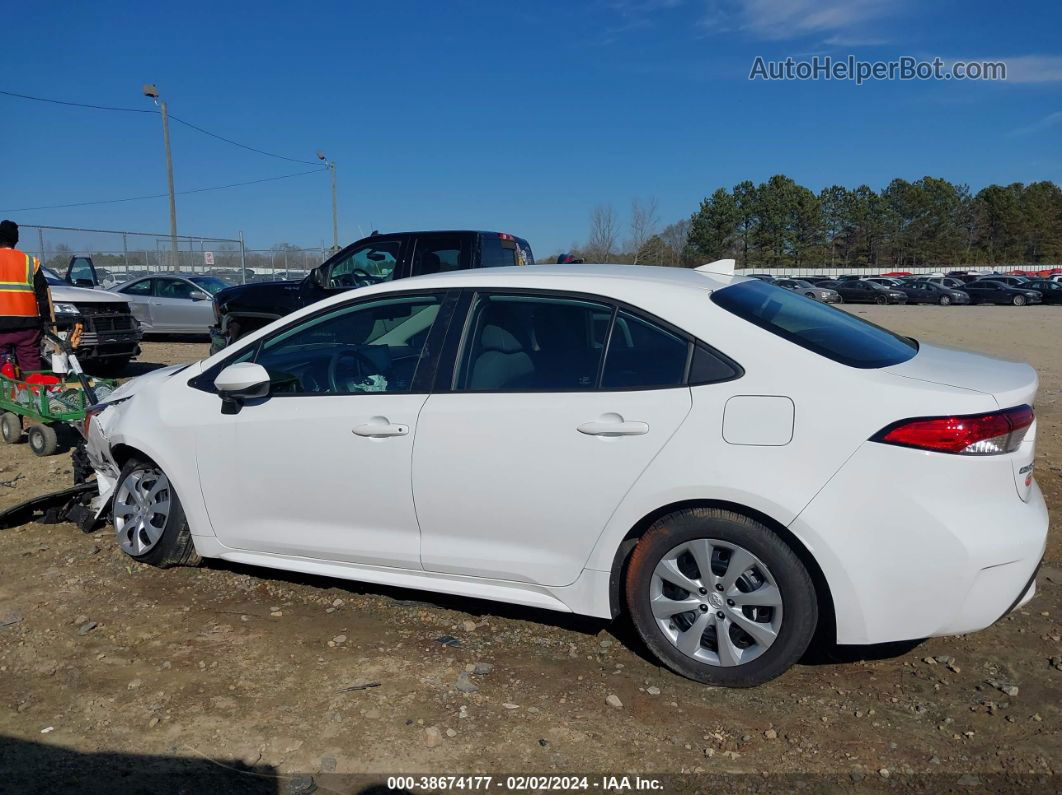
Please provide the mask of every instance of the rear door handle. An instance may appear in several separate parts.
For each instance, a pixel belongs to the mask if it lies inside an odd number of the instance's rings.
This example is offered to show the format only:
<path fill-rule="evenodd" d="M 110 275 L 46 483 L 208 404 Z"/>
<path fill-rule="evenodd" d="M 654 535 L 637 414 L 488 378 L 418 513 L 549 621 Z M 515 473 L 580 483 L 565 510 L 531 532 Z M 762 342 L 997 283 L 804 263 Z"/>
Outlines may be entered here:
<path fill-rule="evenodd" d="M 626 436 L 646 434 L 649 430 L 649 426 L 646 422 L 630 421 L 591 421 L 578 426 L 577 430 L 581 433 L 588 435 L 601 436 Z"/>
<path fill-rule="evenodd" d="M 409 425 L 385 423 L 367 423 L 355 427 L 351 430 L 355 435 L 372 438 L 378 438 L 399 436 L 403 436 L 409 433 Z"/>

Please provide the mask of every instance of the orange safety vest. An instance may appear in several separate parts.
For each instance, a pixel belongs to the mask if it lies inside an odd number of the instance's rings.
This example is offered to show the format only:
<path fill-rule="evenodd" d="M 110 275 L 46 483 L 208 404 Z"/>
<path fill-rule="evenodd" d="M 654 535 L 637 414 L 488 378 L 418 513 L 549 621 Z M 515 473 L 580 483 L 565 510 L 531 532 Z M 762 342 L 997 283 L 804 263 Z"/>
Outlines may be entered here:
<path fill-rule="evenodd" d="M 37 258 L 14 249 L 0 249 L 0 317 L 36 317 L 40 315 L 34 288 L 34 278 L 41 265 Z"/>

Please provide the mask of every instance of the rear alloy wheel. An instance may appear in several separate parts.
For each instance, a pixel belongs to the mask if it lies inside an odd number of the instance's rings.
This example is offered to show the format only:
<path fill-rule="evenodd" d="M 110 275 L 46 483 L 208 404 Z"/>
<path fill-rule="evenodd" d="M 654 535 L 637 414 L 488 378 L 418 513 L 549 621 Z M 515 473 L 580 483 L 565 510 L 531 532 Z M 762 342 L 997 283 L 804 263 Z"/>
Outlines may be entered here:
<path fill-rule="evenodd" d="M 4 412 L 0 418 L 0 435 L 5 443 L 10 444 L 14 444 L 20 441 L 22 436 L 22 422 L 20 417 L 12 412 Z"/>
<path fill-rule="evenodd" d="M 1027 301 L 1026 297 L 1022 295 L 1015 295 L 1012 299 L 1012 304 L 1015 306 L 1024 306 Z"/>
<path fill-rule="evenodd" d="M 939 304 L 942 306 L 947 306 L 951 304 L 952 300 L 950 296 L 946 295 L 942 295 L 939 300 Z"/>
<path fill-rule="evenodd" d="M 667 666 L 683 676 L 709 684 L 738 687 L 755 686 L 781 675 L 799 659 L 808 646 L 817 624 L 817 603 L 811 578 L 795 552 L 772 531 L 749 517 L 717 509 L 699 508 L 677 512 L 656 522 L 640 540 L 630 559 L 626 585 L 627 602 L 635 627 L 651 651 Z"/>
<path fill-rule="evenodd" d="M 123 552 L 138 561 L 163 568 L 181 565 L 197 565 L 200 559 L 195 550 L 180 501 L 167 476 L 159 467 L 149 460 L 135 458 L 127 462 L 119 476 L 112 505 L 112 517 L 117 539 Z"/>

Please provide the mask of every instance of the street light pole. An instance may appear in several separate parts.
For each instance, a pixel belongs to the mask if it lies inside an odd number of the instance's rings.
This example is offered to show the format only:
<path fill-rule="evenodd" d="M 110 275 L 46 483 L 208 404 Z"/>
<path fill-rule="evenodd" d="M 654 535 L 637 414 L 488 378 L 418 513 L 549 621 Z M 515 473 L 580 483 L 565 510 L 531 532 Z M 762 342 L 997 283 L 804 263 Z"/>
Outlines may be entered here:
<path fill-rule="evenodd" d="M 171 269 L 177 271 L 179 262 L 175 198 L 172 157 L 168 124 L 167 106 L 165 101 L 161 100 L 157 87 L 153 84 L 145 84 L 143 88 L 144 95 L 154 99 L 159 106 L 162 121 L 169 199 L 171 250 Z"/>
<path fill-rule="evenodd" d="M 338 252 L 339 248 L 338 223 L 336 189 L 336 167 L 334 161 L 326 161 L 326 155 L 321 151 L 317 151 L 318 160 L 325 161 L 330 171 L 331 181 L 332 217 L 333 241 L 333 250 Z"/>

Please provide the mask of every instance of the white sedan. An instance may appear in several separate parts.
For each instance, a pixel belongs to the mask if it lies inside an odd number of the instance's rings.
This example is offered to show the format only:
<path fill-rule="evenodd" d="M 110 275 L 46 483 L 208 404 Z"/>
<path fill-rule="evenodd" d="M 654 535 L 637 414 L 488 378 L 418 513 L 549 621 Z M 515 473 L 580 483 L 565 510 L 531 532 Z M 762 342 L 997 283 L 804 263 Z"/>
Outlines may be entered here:
<path fill-rule="evenodd" d="M 705 683 L 748 687 L 778 676 L 801 657 L 816 631 L 842 644 L 865 644 L 971 632 L 988 626 L 1032 597 L 1049 524 L 1045 503 L 1033 479 L 1036 373 L 1029 366 L 917 342 L 763 281 L 673 268 L 569 265 L 472 270 L 377 285 L 322 301 L 267 326 L 203 362 L 151 372 L 124 385 L 86 419 L 89 450 L 122 549 L 136 560 L 163 567 L 210 558 L 610 618 L 626 610 L 649 648 L 669 669 Z"/>

